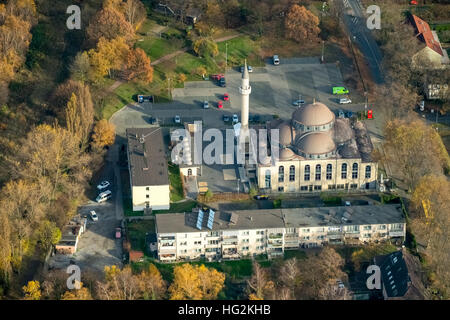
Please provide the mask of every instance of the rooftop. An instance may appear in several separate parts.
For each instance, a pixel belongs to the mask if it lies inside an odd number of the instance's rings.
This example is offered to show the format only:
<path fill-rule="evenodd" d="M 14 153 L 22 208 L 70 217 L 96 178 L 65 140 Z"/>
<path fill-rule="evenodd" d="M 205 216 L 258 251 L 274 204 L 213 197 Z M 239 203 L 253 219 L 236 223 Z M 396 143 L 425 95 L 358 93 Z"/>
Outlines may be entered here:
<path fill-rule="evenodd" d="M 126 129 L 126 134 L 128 142 L 129 162 L 130 173 L 133 186 L 144 186 L 169 185 L 167 160 L 165 154 L 165 148 L 162 135 L 161 128 L 157 127 L 158 128 L 130 128 Z"/>
<path fill-rule="evenodd" d="M 416 29 L 417 35 L 426 45 L 428 47 L 442 56 L 443 56 L 443 52 L 441 48 L 440 42 L 434 37 L 431 29 L 428 23 L 417 16 L 415 15 L 411 15 L 411 19 L 413 24 Z"/>
<path fill-rule="evenodd" d="M 366 206 L 303 208 L 277 209 L 255 210 L 244 210 L 215 212 L 214 221 L 212 230 L 241 230 L 274 228 L 305 227 L 359 225 L 401 223 L 405 221 L 399 205 L 364 205 Z M 161 214 L 156 215 L 156 223 L 157 233 L 178 233 L 201 232 L 196 227 L 198 212 L 187 213 Z M 204 218 L 204 222 L 202 226 L 202 232 L 211 231 L 206 226 L 205 221 L 208 218 Z M 342 218 L 345 214 L 347 218 L 347 222 L 343 222 Z"/>

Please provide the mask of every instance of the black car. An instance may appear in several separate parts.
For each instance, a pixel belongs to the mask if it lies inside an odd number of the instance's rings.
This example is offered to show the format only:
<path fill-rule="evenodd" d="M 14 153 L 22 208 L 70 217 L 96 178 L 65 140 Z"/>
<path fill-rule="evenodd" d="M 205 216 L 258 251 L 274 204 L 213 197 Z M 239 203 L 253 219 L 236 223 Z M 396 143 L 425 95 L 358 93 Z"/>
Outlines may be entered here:
<path fill-rule="evenodd" d="M 223 115 L 223 121 L 225 122 L 229 122 L 230 120 L 229 116 L 227 115 Z"/>
<path fill-rule="evenodd" d="M 226 82 L 225 77 L 222 77 L 221 79 L 220 77 L 219 84 L 221 87 L 226 87 Z"/>
<path fill-rule="evenodd" d="M 270 197 L 267 195 L 257 195 L 253 197 L 255 198 L 253 199 L 260 200 L 266 200 Z"/>
<path fill-rule="evenodd" d="M 157 123 L 157 119 L 153 117 L 149 117 L 148 119 L 148 123 L 151 124 L 156 124 Z"/>

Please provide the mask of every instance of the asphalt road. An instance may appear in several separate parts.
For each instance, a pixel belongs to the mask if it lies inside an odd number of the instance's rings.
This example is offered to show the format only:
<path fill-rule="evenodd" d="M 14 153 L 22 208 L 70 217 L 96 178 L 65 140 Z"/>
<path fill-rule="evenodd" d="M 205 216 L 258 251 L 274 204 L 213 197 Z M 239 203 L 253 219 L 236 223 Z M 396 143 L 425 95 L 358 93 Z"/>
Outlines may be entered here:
<path fill-rule="evenodd" d="M 356 44 L 364 56 L 367 62 L 373 77 L 375 83 L 380 84 L 384 83 L 384 75 L 381 67 L 382 55 L 377 43 L 376 43 L 371 32 L 367 27 L 365 14 L 366 8 L 363 8 L 359 0 L 339 0 L 343 2 L 344 11 L 343 18 L 345 25 L 353 43 Z"/>

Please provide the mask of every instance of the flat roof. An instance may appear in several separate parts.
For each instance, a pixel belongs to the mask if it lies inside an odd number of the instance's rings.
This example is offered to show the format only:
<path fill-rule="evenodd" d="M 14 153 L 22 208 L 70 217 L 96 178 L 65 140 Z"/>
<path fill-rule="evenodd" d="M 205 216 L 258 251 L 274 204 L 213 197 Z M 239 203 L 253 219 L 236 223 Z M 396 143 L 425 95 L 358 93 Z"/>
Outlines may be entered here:
<path fill-rule="evenodd" d="M 358 225 L 404 223 L 405 219 L 399 205 L 395 204 L 393 205 L 376 205 L 328 207 L 308 208 L 273 209 L 259 210 L 243 210 L 215 212 L 214 221 L 212 231 L 224 230 L 239 230 L 256 229 L 279 228 L 333 226 Z M 206 226 L 208 215 L 207 211 L 204 215 L 202 230 L 195 228 L 198 214 L 199 213 L 194 212 L 190 213 L 156 214 L 156 227 L 157 233 L 182 233 L 211 231 Z M 230 223 L 230 219 L 231 215 L 238 218 L 236 223 Z M 344 213 L 347 220 L 342 220 Z"/>
<path fill-rule="evenodd" d="M 126 134 L 128 143 L 129 161 L 129 165 L 131 180 L 133 186 L 146 186 L 167 185 L 169 184 L 167 160 L 165 154 L 165 147 L 163 141 L 162 132 L 160 127 L 155 128 L 126 128 Z"/>

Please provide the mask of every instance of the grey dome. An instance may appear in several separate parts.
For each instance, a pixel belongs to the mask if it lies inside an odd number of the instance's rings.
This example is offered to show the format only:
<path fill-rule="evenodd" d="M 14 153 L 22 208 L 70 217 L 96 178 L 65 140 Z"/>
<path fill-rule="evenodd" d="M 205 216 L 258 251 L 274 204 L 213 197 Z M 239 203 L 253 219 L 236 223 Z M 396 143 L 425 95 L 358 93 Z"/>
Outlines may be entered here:
<path fill-rule="evenodd" d="M 334 122 L 335 116 L 325 104 L 318 102 L 314 102 L 316 103 L 306 105 L 302 107 L 297 108 L 292 115 L 292 120 L 307 126 L 322 126 Z"/>
<path fill-rule="evenodd" d="M 315 132 L 311 133 L 308 133 L 302 136 L 297 139 L 295 144 L 299 151 L 304 152 L 302 153 L 313 155 L 326 154 L 335 150 L 336 148 L 335 144 L 333 140 L 329 134 L 325 132 Z"/>

